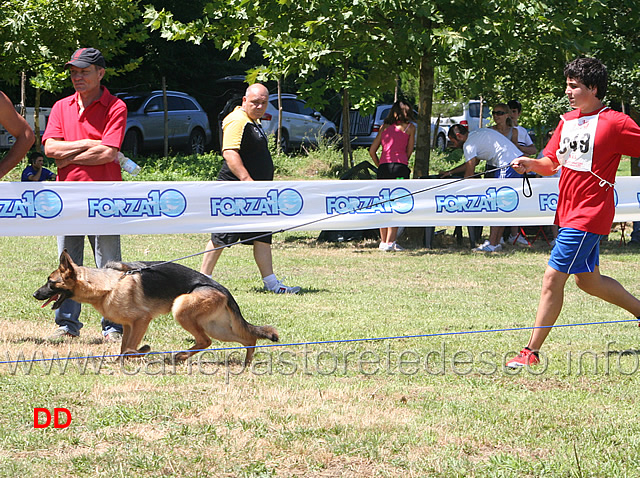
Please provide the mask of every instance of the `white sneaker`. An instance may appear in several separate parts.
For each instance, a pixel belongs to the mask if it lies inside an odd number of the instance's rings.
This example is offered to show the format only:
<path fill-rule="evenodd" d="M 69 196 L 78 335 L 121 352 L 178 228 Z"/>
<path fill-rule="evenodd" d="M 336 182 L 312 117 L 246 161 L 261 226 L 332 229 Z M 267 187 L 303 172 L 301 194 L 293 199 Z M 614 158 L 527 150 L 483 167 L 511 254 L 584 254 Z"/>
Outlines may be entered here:
<path fill-rule="evenodd" d="M 302 288 L 298 286 L 293 287 L 284 285 L 280 280 L 278 280 L 273 288 L 267 289 L 276 294 L 297 294 Z"/>
<path fill-rule="evenodd" d="M 500 245 L 504 245 L 505 243 L 504 237 L 500 237 L 499 245 L 500 243 Z"/>
<path fill-rule="evenodd" d="M 495 246 L 488 243 L 486 243 L 473 249 L 474 252 L 498 252 L 502 250 L 502 245 L 500 244 L 495 245 Z"/>
<path fill-rule="evenodd" d="M 520 234 L 516 236 L 510 235 L 509 238 L 509 243 L 514 245 L 518 245 L 529 246 L 530 244 L 527 240 L 523 235 Z"/>
<path fill-rule="evenodd" d="M 394 250 L 393 249 L 393 243 L 381 243 L 379 247 L 379 249 L 386 252 Z"/>

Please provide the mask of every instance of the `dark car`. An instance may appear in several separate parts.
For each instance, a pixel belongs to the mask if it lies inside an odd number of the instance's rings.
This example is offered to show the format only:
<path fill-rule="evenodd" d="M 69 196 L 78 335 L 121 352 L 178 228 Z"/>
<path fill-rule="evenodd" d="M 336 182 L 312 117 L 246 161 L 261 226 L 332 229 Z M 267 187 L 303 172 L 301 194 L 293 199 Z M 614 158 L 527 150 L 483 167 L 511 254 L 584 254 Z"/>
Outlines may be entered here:
<path fill-rule="evenodd" d="M 128 112 L 126 130 L 122 150 L 134 156 L 144 151 L 162 150 L 164 146 L 165 126 L 164 120 L 165 114 L 163 91 L 154 91 L 149 93 L 116 93 L 116 95 L 126 103 Z M 202 154 L 211 140 L 211 132 L 207 115 L 202 108 L 194 98 L 185 93 L 167 90 L 168 134 L 169 147 L 175 150 L 181 149 L 190 154 Z"/>

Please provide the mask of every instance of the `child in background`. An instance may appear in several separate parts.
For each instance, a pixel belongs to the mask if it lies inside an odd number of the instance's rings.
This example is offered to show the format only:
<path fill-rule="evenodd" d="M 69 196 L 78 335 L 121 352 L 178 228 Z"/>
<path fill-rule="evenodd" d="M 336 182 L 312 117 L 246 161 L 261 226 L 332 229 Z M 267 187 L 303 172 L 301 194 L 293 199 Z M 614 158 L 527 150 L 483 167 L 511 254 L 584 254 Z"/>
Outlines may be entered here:
<path fill-rule="evenodd" d="M 32 152 L 29 156 L 30 165 L 25 168 L 22 173 L 21 181 L 25 182 L 32 181 L 42 181 L 55 180 L 57 175 L 48 169 L 43 167 L 44 161 L 44 154 L 37 152 Z"/>

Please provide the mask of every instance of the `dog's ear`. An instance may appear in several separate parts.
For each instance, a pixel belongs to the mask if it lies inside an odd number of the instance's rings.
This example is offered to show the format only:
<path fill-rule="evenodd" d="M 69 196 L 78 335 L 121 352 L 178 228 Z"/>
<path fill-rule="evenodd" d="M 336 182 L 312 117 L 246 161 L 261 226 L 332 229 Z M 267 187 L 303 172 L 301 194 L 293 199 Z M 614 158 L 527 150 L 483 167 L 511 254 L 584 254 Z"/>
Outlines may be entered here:
<path fill-rule="evenodd" d="M 62 273 L 66 273 L 68 279 L 74 279 L 75 281 L 76 275 L 76 265 L 68 253 L 66 249 L 64 249 L 60 256 L 60 264 L 59 269 Z"/>
<path fill-rule="evenodd" d="M 75 266 L 76 265 L 69 254 L 66 248 L 62 251 L 62 252 L 59 259 L 60 265 L 65 267 L 66 268 L 71 268 Z"/>

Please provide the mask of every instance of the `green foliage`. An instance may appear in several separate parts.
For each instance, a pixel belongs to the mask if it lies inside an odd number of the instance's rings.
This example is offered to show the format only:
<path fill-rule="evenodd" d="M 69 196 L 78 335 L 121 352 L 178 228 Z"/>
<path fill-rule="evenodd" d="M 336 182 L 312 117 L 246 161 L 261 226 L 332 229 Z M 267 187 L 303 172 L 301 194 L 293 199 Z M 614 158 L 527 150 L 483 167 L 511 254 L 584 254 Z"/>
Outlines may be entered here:
<path fill-rule="evenodd" d="M 67 75 L 61 73 L 64 65 L 74 50 L 82 46 L 92 46 L 101 50 L 107 62 L 131 41 L 143 41 L 147 35 L 146 30 L 138 22 L 140 14 L 137 1 L 123 0 L 90 0 L 83 2 L 68 0 L 6 0 L 0 5 L 0 41 L 3 45 L 1 78 L 16 82 L 20 72 L 25 71 L 29 73 L 34 87 L 54 92 L 62 89 L 67 83 Z M 139 59 L 131 59 L 123 70 L 129 70 L 139 63 Z M 116 73 L 115 69 L 107 69 L 107 73 Z"/>
<path fill-rule="evenodd" d="M 180 154 L 166 158 L 157 156 L 141 157 L 135 158 L 135 162 L 141 167 L 140 173 L 135 177 L 123 172 L 123 179 L 134 181 L 211 181 L 215 180 L 222 165 L 223 160 L 220 155 L 213 153 L 208 153 L 201 155 L 184 155 Z"/>

